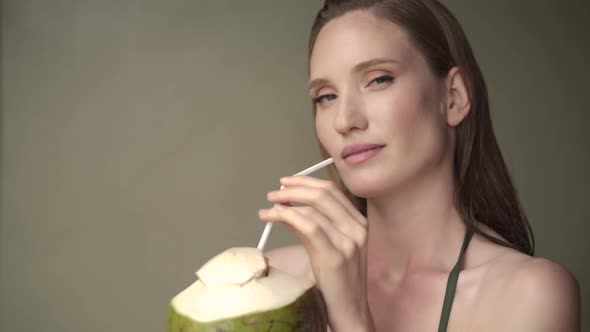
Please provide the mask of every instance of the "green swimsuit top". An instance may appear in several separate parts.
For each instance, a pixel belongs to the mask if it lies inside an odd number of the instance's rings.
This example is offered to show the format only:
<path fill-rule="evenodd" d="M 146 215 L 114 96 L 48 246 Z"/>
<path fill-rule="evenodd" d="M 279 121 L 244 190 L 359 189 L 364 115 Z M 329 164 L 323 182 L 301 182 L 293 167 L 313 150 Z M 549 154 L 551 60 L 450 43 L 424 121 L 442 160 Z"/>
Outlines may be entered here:
<path fill-rule="evenodd" d="M 446 332 L 456 288 L 457 282 L 462 266 L 463 262 L 464 254 L 468 246 L 473 234 L 471 230 L 467 230 L 464 239 L 458 260 L 454 267 L 451 271 L 448 278 L 446 288 L 445 294 L 443 302 L 443 306 L 440 319 L 439 324 L 438 332 Z"/>

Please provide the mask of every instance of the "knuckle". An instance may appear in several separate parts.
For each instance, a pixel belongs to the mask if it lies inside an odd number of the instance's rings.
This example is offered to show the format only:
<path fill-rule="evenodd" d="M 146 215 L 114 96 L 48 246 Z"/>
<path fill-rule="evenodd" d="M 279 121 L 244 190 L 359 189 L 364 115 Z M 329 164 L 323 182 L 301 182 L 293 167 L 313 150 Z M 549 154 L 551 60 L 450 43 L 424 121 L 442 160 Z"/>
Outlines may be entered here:
<path fill-rule="evenodd" d="M 318 225 L 314 223 L 310 223 L 306 228 L 306 233 L 311 237 L 316 237 L 321 233 L 321 229 Z"/>
<path fill-rule="evenodd" d="M 362 247 L 363 247 L 366 245 L 368 238 L 368 234 L 366 230 L 364 229 L 363 229 L 357 233 L 357 244 Z"/>
<path fill-rule="evenodd" d="M 301 215 L 308 218 L 312 216 L 314 213 L 312 208 L 310 207 L 302 207 L 299 212 L 300 212 Z"/>
<path fill-rule="evenodd" d="M 339 190 L 339 189 L 335 182 L 331 181 L 327 181 L 325 185 L 325 188 L 330 191 L 335 191 Z"/>
<path fill-rule="evenodd" d="M 275 207 L 274 209 L 277 214 L 277 215 L 281 215 L 287 217 L 291 216 L 291 211 L 288 209 L 287 209 L 280 207 Z"/>
<path fill-rule="evenodd" d="M 326 262 L 326 266 L 330 266 L 333 269 L 341 269 L 345 264 L 345 259 L 343 255 L 341 254 L 335 254 L 330 257 L 328 262 Z"/>
<path fill-rule="evenodd" d="M 315 201 L 324 199 L 325 195 L 325 191 L 321 189 L 317 189 L 315 190 L 314 191 L 312 195 L 311 195 L 313 200 L 315 200 Z"/>
<path fill-rule="evenodd" d="M 283 209 L 279 210 L 283 217 L 287 219 L 294 220 L 296 220 L 298 216 L 297 215 L 292 209 L 286 208 L 288 209 Z"/>
<path fill-rule="evenodd" d="M 357 251 L 357 245 L 351 240 L 347 240 L 342 242 L 342 255 L 343 255 L 345 259 L 349 260 L 353 258 L 356 255 Z"/>
<path fill-rule="evenodd" d="M 320 192 L 320 198 L 325 199 L 329 198 L 332 195 L 328 188 L 323 188 L 319 190 Z"/>

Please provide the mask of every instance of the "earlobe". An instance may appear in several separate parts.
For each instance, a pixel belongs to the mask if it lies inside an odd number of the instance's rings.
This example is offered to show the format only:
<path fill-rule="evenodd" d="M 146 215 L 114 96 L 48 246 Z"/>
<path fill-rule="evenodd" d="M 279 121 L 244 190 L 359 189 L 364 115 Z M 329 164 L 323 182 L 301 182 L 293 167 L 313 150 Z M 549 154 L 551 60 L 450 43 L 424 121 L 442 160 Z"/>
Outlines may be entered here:
<path fill-rule="evenodd" d="M 461 123 L 471 110 L 471 102 L 467 87 L 463 78 L 461 71 L 458 67 L 454 67 L 449 72 L 447 79 L 447 123 L 451 126 L 456 126 Z"/>

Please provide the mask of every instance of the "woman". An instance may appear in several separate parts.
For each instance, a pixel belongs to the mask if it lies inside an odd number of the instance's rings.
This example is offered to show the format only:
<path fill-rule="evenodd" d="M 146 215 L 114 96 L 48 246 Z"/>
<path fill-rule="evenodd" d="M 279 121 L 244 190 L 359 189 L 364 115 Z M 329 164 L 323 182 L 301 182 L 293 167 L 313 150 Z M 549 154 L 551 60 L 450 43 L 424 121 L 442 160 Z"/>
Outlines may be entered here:
<path fill-rule="evenodd" d="M 285 223 L 298 237 L 303 245 L 276 249 L 267 254 L 271 265 L 315 279 L 325 298 L 331 331 L 580 331 L 580 302 L 577 281 L 564 268 L 547 260 L 533 257 L 534 245 L 529 224 L 522 210 L 492 130 L 486 86 L 466 37 L 453 15 L 437 0 L 351 0 L 347 1 L 327 1 L 318 14 L 311 33 L 309 63 L 310 83 L 309 90 L 314 106 L 316 132 L 323 154 L 335 158 L 334 182 L 305 177 L 288 177 L 280 180 L 285 189 L 267 194 L 269 201 L 275 203 L 294 202 L 296 206 L 277 205 L 260 211 L 260 220 Z"/>

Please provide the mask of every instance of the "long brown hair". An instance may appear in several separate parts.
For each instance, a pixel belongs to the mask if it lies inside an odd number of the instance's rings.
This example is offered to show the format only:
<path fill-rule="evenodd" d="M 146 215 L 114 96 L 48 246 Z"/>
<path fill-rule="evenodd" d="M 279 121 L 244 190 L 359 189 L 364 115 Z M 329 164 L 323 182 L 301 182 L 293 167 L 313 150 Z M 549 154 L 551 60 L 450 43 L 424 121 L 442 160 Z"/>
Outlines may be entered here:
<path fill-rule="evenodd" d="M 317 37 L 322 28 L 331 20 L 354 10 L 367 10 L 379 18 L 391 21 L 406 31 L 417 48 L 425 57 L 434 74 L 443 79 L 453 67 L 459 67 L 467 88 L 471 102 L 471 111 L 456 129 L 456 140 L 454 160 L 454 172 L 456 183 L 454 203 L 468 229 L 498 244 L 510 247 L 529 255 L 534 255 L 534 239 L 531 227 L 521 205 L 493 131 L 486 84 L 469 43 L 459 22 L 449 10 L 437 0 L 326 0 L 319 12 L 312 27 L 309 42 L 309 57 L 312 52 Z M 329 170 L 330 175 L 339 185 L 360 211 L 366 216 L 366 199 L 355 196 L 345 187 L 333 166 Z M 506 241 L 487 234 L 478 226 L 479 222 L 486 225 L 503 237 Z M 321 153 L 327 157 L 327 153 L 320 143 Z"/>

